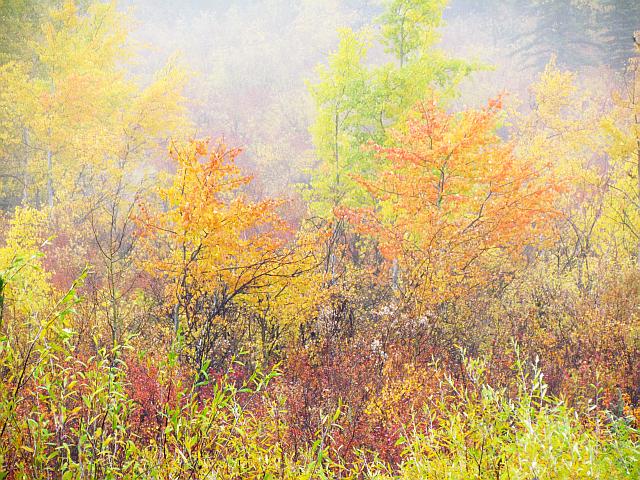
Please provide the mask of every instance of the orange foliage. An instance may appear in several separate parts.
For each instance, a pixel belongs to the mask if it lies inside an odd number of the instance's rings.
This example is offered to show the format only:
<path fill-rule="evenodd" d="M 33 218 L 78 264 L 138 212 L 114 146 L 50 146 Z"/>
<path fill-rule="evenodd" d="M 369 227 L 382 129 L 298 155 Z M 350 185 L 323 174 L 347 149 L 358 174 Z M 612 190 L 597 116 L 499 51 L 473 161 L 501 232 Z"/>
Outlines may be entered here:
<path fill-rule="evenodd" d="M 175 295 L 181 295 L 183 290 L 195 281 L 213 291 L 222 284 L 239 286 L 261 274 L 268 274 L 273 266 L 269 261 L 276 250 L 284 245 L 286 228 L 276 211 L 281 202 L 271 199 L 252 203 L 240 190 L 251 178 L 242 174 L 234 162 L 241 150 L 228 148 L 222 141 L 211 147 L 207 141 L 193 141 L 183 148 L 173 145 L 169 154 L 179 167 L 169 187 L 157 190 L 166 208 L 153 210 L 143 205 L 141 214 L 142 235 L 151 239 L 151 261 L 147 266 L 155 275 L 159 273 L 171 279 Z"/>
<path fill-rule="evenodd" d="M 487 272 L 506 269 L 505 260 L 517 259 L 526 247 L 537 247 L 544 239 L 547 225 L 554 215 L 553 202 L 559 186 L 541 171 L 514 155 L 512 145 L 502 140 L 498 134 L 501 102 L 497 99 L 481 110 L 470 110 L 457 114 L 447 113 L 434 102 L 420 104 L 404 129 L 391 132 L 394 146 L 370 145 L 380 160 L 389 164 L 372 180 L 359 179 L 376 201 L 376 208 L 338 212 L 347 216 L 359 231 L 374 236 L 379 242 L 380 250 L 387 259 L 398 261 L 402 274 L 401 286 L 423 298 L 441 301 L 456 295 L 461 286 L 480 283 Z"/>

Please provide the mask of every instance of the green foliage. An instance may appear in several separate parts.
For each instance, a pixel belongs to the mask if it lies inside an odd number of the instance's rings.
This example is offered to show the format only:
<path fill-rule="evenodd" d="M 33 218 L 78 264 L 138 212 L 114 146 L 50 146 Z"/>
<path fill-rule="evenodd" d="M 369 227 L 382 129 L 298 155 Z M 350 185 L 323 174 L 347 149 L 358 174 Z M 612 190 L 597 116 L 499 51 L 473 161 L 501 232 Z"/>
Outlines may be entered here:
<path fill-rule="evenodd" d="M 358 33 L 346 29 L 339 32 L 340 43 L 337 50 L 329 56 L 327 65 L 318 66 L 318 80 L 308 86 L 316 105 L 316 118 L 311 130 L 319 163 L 305 192 L 312 214 L 328 218 L 336 206 L 356 207 L 371 204 L 371 199 L 354 178 L 361 176 L 368 178 L 383 167 L 380 161 L 361 147 L 369 142 L 383 144 L 387 142 L 387 129 L 403 121 L 417 101 L 430 97 L 435 93 L 444 100 L 452 97 L 459 82 L 479 66 L 463 61 L 449 58 L 445 53 L 435 48 L 445 2 L 438 0 L 423 1 L 399 0 L 387 3 L 385 12 L 379 19 L 379 31 L 364 30 Z M 374 43 L 382 43 L 392 56 L 389 60 L 372 65 L 368 64 L 367 52 Z"/>
<path fill-rule="evenodd" d="M 54 1 L 46 0 L 4 0 L 0 5 L 0 64 L 19 58 L 24 54 L 29 42 L 33 35 L 38 32 L 41 20 L 46 15 L 47 11 L 52 5 Z"/>
<path fill-rule="evenodd" d="M 524 366 L 518 361 L 514 367 L 518 380 L 512 391 L 492 388 L 486 381 L 483 362 L 467 360 L 466 366 L 470 382 L 467 388 L 454 388 L 454 396 L 441 403 L 429 414 L 434 423 L 413 430 L 404 441 L 406 459 L 400 469 L 400 478 L 450 479 L 484 479 L 507 478 L 515 479 L 588 478 L 634 478 L 640 474 L 640 451 L 634 438 L 637 433 L 629 427 L 626 418 L 612 419 L 604 423 L 600 420 L 593 421 L 568 407 L 563 401 L 548 396 L 541 372 L 534 368 L 532 376 L 526 375 Z"/>
<path fill-rule="evenodd" d="M 319 170 L 312 181 L 310 196 L 316 199 L 313 209 L 315 213 L 325 216 L 330 213 L 333 207 L 342 203 L 354 201 L 360 203 L 363 199 L 357 195 L 354 179 L 349 176 L 355 171 L 364 172 L 371 170 L 372 159 L 359 148 L 369 135 L 361 129 L 370 122 L 373 113 L 371 86 L 367 69 L 363 64 L 369 44 L 366 34 L 359 34 L 347 29 L 340 31 L 340 42 L 338 50 L 329 57 L 328 66 L 319 66 L 318 71 L 319 83 L 309 86 L 312 95 L 319 108 L 315 123 L 311 129 L 317 154 L 323 160 Z"/>
<path fill-rule="evenodd" d="M 379 19 L 382 32 L 383 42 L 391 54 L 400 61 L 400 66 L 404 65 L 405 61 L 415 56 L 420 56 L 433 46 L 438 39 L 437 28 L 442 25 L 442 13 L 447 1 L 443 0 L 430 1 L 412 0 L 387 0 L 385 4 L 385 12 Z"/>

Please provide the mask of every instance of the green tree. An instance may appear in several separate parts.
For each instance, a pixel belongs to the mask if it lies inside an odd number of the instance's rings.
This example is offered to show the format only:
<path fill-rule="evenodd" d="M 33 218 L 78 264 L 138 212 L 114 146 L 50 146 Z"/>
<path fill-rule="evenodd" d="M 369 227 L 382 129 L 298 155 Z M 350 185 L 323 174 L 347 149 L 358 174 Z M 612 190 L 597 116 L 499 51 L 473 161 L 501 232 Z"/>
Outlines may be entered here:
<path fill-rule="evenodd" d="M 357 34 L 349 29 L 339 31 L 340 41 L 338 50 L 329 57 L 328 66 L 321 65 L 318 69 L 319 82 L 309 86 L 312 96 L 318 107 L 317 117 L 311 129 L 317 154 L 321 161 L 320 168 L 311 183 L 314 213 L 324 216 L 330 213 L 333 207 L 344 202 L 347 195 L 355 189 L 355 183 L 348 173 L 354 172 L 354 165 L 359 165 L 359 171 L 366 171 L 370 165 L 365 165 L 367 157 L 360 151 L 359 146 L 366 140 L 367 134 L 362 128 L 370 119 L 367 109 L 371 96 L 370 73 L 363 64 L 369 44 L 365 34 Z"/>
<path fill-rule="evenodd" d="M 370 201 L 367 192 L 355 181 L 355 177 L 369 177 L 379 170 L 379 161 L 360 147 L 370 141 L 380 144 L 387 142 L 386 130 L 402 121 L 417 101 L 435 93 L 442 99 L 451 98 L 460 81 L 476 67 L 467 62 L 450 58 L 434 46 L 439 39 L 438 28 L 442 23 L 442 12 L 446 2 L 439 0 L 421 1 L 409 0 L 393 0 L 386 3 L 385 11 L 377 20 L 378 30 L 366 29 L 358 33 L 348 30 L 341 30 L 339 48 L 329 56 L 328 64 L 318 67 L 318 81 L 308 86 L 316 105 L 316 119 L 311 129 L 319 164 L 312 174 L 307 194 L 312 214 L 328 218 L 336 206 L 360 206 Z M 372 45 L 383 45 L 388 55 L 371 66 L 366 54 Z"/>

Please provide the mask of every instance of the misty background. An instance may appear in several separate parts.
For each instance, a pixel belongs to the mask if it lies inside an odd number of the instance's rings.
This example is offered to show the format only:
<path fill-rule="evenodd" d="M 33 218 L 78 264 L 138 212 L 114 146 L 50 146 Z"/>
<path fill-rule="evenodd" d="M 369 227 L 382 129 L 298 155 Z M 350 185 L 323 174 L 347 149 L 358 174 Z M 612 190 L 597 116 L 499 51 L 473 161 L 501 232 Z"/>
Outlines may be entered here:
<path fill-rule="evenodd" d="M 135 69 L 138 74 L 159 70 L 168 61 L 180 64 L 191 74 L 186 93 L 191 102 L 193 137 L 224 137 L 228 143 L 245 148 L 240 162 L 254 172 L 256 194 L 290 194 L 295 184 L 305 180 L 305 170 L 315 167 L 308 130 L 315 112 L 305 83 L 315 79 L 315 69 L 338 45 L 337 29 L 347 27 L 357 30 L 369 26 L 373 28 L 382 8 L 380 0 L 182 0 L 128 0 L 121 5 L 133 13 L 132 38 L 143 47 Z M 445 10 L 440 47 L 454 57 L 481 62 L 488 68 L 475 73 L 463 83 L 457 105 L 478 106 L 501 92 L 507 92 L 510 103 L 527 109 L 528 87 L 554 55 L 559 68 L 574 70 L 580 79 L 602 92 L 615 89 L 633 52 L 633 31 L 640 29 L 640 2 L 620 0 L 451 0 Z M 384 61 L 384 52 L 373 49 L 370 53 L 371 60 Z"/>

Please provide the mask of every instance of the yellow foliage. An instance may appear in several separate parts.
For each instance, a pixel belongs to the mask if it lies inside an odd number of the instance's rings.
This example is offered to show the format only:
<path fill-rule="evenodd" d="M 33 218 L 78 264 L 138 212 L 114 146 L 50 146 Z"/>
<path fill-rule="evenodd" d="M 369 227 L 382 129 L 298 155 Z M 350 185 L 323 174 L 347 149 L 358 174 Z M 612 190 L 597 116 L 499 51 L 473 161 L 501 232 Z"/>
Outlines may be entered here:
<path fill-rule="evenodd" d="M 5 244 L 0 250 L 0 270 L 7 270 L 18 257 L 26 261 L 16 274 L 9 286 L 6 296 L 12 309 L 21 315 L 30 315 L 43 310 L 49 302 L 52 293 L 51 276 L 49 272 L 45 271 L 42 264 L 40 247 L 43 241 L 42 232 L 46 222 L 46 214 L 37 210 L 27 207 L 17 207 L 4 240 Z"/>

